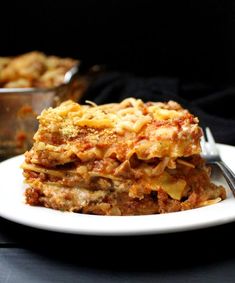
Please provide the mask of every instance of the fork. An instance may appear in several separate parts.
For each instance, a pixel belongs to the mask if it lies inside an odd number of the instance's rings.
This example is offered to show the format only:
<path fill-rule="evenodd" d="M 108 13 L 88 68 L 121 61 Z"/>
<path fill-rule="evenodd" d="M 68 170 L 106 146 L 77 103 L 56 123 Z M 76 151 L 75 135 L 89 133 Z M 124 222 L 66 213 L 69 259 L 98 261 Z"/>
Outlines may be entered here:
<path fill-rule="evenodd" d="M 207 164 L 213 164 L 217 165 L 220 169 L 230 188 L 233 193 L 234 197 L 235 195 L 235 175 L 233 172 L 221 158 L 213 136 L 211 131 L 207 126 L 204 133 L 204 134 L 201 139 L 202 157 L 206 160 Z M 207 137 L 207 141 L 206 143 L 206 139 Z"/>

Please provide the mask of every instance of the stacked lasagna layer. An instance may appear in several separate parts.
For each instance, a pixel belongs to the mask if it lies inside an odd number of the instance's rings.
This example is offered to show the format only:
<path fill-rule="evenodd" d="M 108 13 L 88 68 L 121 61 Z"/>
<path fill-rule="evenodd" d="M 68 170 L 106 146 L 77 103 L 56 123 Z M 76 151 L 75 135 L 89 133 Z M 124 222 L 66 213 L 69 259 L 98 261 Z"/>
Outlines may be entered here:
<path fill-rule="evenodd" d="M 218 202 L 226 197 L 224 187 L 214 185 L 210 181 L 210 171 L 200 156 L 200 143 L 201 131 L 198 125 L 198 119 L 175 102 L 171 101 L 164 103 L 144 102 L 138 99 L 130 98 L 118 104 L 97 105 L 91 102 L 86 105 L 80 105 L 71 101 L 64 102 L 57 108 L 44 110 L 39 118 L 40 127 L 34 137 L 35 141 L 31 150 L 25 154 L 25 161 L 23 165 L 25 180 L 29 186 L 26 190 L 26 202 L 31 205 L 39 205 L 59 210 L 104 215 L 135 215 L 161 213 L 186 210 Z"/>

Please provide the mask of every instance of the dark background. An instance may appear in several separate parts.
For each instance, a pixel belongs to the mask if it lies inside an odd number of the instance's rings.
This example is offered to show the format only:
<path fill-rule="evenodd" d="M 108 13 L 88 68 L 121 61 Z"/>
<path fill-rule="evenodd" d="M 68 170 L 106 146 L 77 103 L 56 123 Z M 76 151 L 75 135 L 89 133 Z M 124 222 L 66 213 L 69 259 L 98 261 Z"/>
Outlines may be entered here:
<path fill-rule="evenodd" d="M 144 76 L 173 76 L 184 80 L 206 82 L 217 85 L 233 84 L 235 76 L 235 5 L 234 1 L 207 0 L 203 1 L 151 1 L 147 0 L 125 1 L 110 0 L 106 1 L 84 0 L 86 1 L 32 1 L 28 3 L 21 1 L 1 4 L 1 11 L 0 24 L 1 28 L 0 55 L 14 55 L 33 50 L 40 50 L 50 54 L 80 58 L 87 64 L 105 64 L 112 70 L 128 71 Z"/>
<path fill-rule="evenodd" d="M 82 1 L 35 1 L 1 2 L 0 32 L 0 55 L 5 56 L 21 54 L 33 50 L 37 50 L 60 56 L 68 56 L 81 59 L 85 71 L 87 67 L 97 64 L 104 65 L 108 72 L 100 79 L 93 84 L 84 97 L 83 103 L 87 98 L 100 104 L 116 101 L 132 96 L 148 100 L 160 101 L 173 100 L 177 101 L 199 117 L 201 127 L 209 126 L 212 130 L 217 142 L 235 145 L 235 113 L 233 109 L 235 102 L 235 1 L 208 0 L 200 1 L 161 1 L 139 0 L 134 1 L 102 0 L 86 0 Z"/>

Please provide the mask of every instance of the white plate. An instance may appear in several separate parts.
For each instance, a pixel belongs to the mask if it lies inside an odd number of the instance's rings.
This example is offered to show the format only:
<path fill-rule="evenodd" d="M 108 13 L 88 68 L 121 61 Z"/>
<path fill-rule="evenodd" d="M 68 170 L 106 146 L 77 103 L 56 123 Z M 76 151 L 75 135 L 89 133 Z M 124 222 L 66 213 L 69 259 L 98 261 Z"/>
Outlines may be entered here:
<path fill-rule="evenodd" d="M 19 167 L 23 160 L 23 156 L 18 156 L 0 163 L 0 216 L 9 220 L 36 228 L 67 233 L 97 235 L 133 235 L 154 234 L 176 232 L 208 227 L 230 222 L 235 220 L 235 200 L 222 177 L 216 180 L 217 183 L 221 183 L 227 188 L 227 199 L 217 204 L 201 208 L 180 212 L 156 215 L 140 216 L 105 216 L 85 215 L 76 213 L 62 212 L 45 208 L 28 206 L 24 201 L 24 189 L 22 171 Z M 224 145 L 218 145 L 223 159 L 235 172 L 235 147 Z"/>

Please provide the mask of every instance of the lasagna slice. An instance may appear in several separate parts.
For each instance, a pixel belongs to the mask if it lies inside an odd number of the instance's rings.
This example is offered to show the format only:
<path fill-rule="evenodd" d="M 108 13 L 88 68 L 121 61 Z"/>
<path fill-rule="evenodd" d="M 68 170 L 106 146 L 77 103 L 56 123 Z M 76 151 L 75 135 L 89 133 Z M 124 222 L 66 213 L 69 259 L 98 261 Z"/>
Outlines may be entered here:
<path fill-rule="evenodd" d="M 210 170 L 200 156 L 200 138 L 202 134 L 198 124 L 198 119 L 175 102 L 171 101 L 164 103 L 149 102 L 145 103 L 140 99 L 128 98 L 119 103 L 98 105 L 88 101 L 86 105 L 80 105 L 72 101 L 66 101 L 56 108 L 50 108 L 43 111 L 39 117 L 39 128 L 34 137 L 34 144 L 31 150 L 25 153 L 25 161 L 22 166 L 25 180 L 28 185 L 25 194 L 27 203 L 31 205 L 37 205 L 59 210 L 102 215 L 142 215 L 180 211 L 199 207 L 219 202 L 226 197 L 225 190 L 222 186 L 217 186 L 210 181 Z"/>

